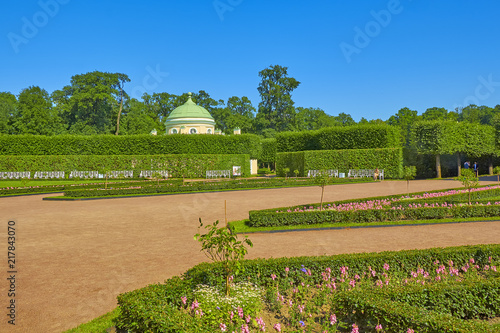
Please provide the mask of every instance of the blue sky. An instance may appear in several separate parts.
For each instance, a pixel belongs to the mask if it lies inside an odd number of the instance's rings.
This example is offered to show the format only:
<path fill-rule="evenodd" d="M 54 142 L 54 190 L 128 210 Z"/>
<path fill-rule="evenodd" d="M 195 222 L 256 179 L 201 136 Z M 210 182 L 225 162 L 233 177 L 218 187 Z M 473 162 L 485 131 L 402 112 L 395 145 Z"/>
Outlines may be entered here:
<path fill-rule="evenodd" d="M 256 108 L 260 100 L 257 89 L 260 79 L 257 72 L 271 65 L 287 66 L 289 75 L 302 82 L 292 95 L 297 106 L 321 108 L 330 115 L 348 112 L 357 122 L 361 117 L 386 120 L 404 106 L 422 112 L 431 107 L 444 107 L 449 110 L 472 103 L 491 106 L 500 105 L 500 27 L 498 23 L 499 1 L 427 0 L 339 1 L 254 0 L 132 1 L 128 0 L 114 1 L 41 0 L 37 1 L 11 1 L 3 3 L 0 25 L 0 91 L 9 91 L 16 94 L 28 86 L 37 85 L 51 92 L 69 84 L 71 76 L 96 70 L 125 73 L 132 81 L 125 86 L 130 95 L 138 97 L 144 92 L 167 92 L 177 94 L 205 89 L 213 98 L 226 100 L 232 96 L 248 96 Z"/>

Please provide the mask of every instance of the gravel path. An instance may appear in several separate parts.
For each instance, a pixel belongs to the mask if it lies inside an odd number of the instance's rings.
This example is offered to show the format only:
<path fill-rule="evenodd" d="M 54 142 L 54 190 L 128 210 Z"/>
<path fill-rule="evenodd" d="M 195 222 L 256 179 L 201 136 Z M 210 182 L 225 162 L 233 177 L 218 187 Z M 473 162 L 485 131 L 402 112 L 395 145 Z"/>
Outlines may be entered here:
<path fill-rule="evenodd" d="M 1 232 L 0 241 L 3 253 L 0 288 L 0 332 L 62 332 L 110 311 L 116 307 L 116 296 L 120 293 L 143 287 L 182 273 L 196 264 L 206 260 L 193 236 L 197 231 L 199 216 L 207 223 L 224 219 L 224 203 L 226 199 L 228 220 L 247 219 L 249 210 L 319 202 L 321 190 L 318 186 L 301 188 L 275 189 L 193 194 L 69 202 L 59 201 L 42 201 L 42 195 L 0 199 Z M 460 224 L 293 232 L 285 233 L 260 233 L 249 236 L 254 244 L 246 258 L 316 255 L 440 247 L 459 245 L 500 243 L 500 222 L 477 222 Z M 385 181 L 377 183 L 338 185 L 328 186 L 325 192 L 325 201 L 330 201 L 400 193 L 406 193 L 406 181 Z M 16 326 L 7 325 L 9 277 L 7 265 L 7 224 L 10 219 L 16 222 Z M 425 180 L 411 182 L 411 191 L 419 191 L 459 187 L 461 183 L 451 180 Z"/>

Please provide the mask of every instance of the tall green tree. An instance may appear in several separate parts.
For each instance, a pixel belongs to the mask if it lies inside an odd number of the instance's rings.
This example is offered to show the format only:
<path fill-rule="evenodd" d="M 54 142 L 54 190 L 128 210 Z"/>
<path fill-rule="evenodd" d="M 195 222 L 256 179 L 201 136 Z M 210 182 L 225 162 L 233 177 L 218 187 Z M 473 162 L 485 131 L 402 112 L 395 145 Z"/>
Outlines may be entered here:
<path fill-rule="evenodd" d="M 13 134 L 14 132 L 12 125 L 12 122 L 16 113 L 17 107 L 17 100 L 15 95 L 8 92 L 0 92 L 0 134 Z"/>
<path fill-rule="evenodd" d="M 13 126 L 15 133 L 20 134 L 51 135 L 63 133 L 64 129 L 61 118 L 56 113 L 52 106 L 49 95 L 47 91 L 37 86 L 30 86 L 30 87 L 22 90 L 18 96 L 18 103 L 17 110 L 14 116 L 13 122 Z"/>
<path fill-rule="evenodd" d="M 225 109 L 227 118 L 225 121 L 227 128 L 226 130 L 230 131 L 236 128 L 240 128 L 243 133 L 251 133 L 253 130 L 253 124 L 255 116 L 255 111 L 256 111 L 251 102 L 246 96 L 241 97 L 233 96 L 228 99 Z"/>
<path fill-rule="evenodd" d="M 309 107 L 309 108 L 298 107 L 296 110 L 296 129 L 299 131 L 312 130 L 316 130 L 321 128 L 328 127 L 336 125 L 336 120 L 331 116 L 325 113 L 322 109 Z"/>
<path fill-rule="evenodd" d="M 142 97 L 143 102 L 146 106 L 150 115 L 154 114 L 157 121 L 164 122 L 165 120 L 175 108 L 185 103 L 187 99 L 187 93 L 183 100 L 181 96 L 164 92 L 159 93 L 154 93 L 151 95 L 145 93 Z"/>
<path fill-rule="evenodd" d="M 165 133 L 165 125 L 157 119 L 155 114 L 149 110 L 149 109 L 144 103 L 139 101 L 135 99 L 131 99 L 124 108 L 124 112 L 120 134 L 148 134 L 154 129 L 156 129 L 158 133 Z"/>
<path fill-rule="evenodd" d="M 67 124 L 71 133 L 86 134 L 98 133 L 100 134 L 116 132 L 118 119 L 120 108 L 124 99 L 128 99 L 128 95 L 123 91 L 123 83 L 130 81 L 127 75 L 120 73 L 111 73 L 95 71 L 84 74 L 74 75 L 71 79 L 71 84 L 53 93 L 52 98 L 57 108 Z"/>
<path fill-rule="evenodd" d="M 402 135 L 403 145 L 408 146 L 410 145 L 411 129 L 412 124 L 419 119 L 418 114 L 416 110 L 412 110 L 406 107 L 404 107 L 398 111 L 395 115 L 391 116 L 387 121 L 388 125 L 398 126 L 401 130 Z"/>
<path fill-rule="evenodd" d="M 430 108 L 428 108 L 422 115 L 422 120 L 427 120 L 431 121 L 436 120 L 443 120 L 441 121 L 452 120 L 457 121 L 458 119 L 458 114 L 455 112 L 448 112 L 448 110 L 444 108 L 434 107 Z"/>
<path fill-rule="evenodd" d="M 336 125 L 343 126 L 351 126 L 356 124 L 356 123 L 353 119 L 350 114 L 348 114 L 341 112 L 343 113 L 341 113 L 334 117 L 334 122 L 335 120 Z"/>
<path fill-rule="evenodd" d="M 459 121 L 463 121 L 471 123 L 478 123 L 487 125 L 492 123 L 492 119 L 495 113 L 493 108 L 486 106 L 479 106 L 472 104 L 459 110 Z"/>
<path fill-rule="evenodd" d="M 258 89 L 261 99 L 258 108 L 258 112 L 256 118 L 256 126 L 259 132 L 267 128 L 275 129 L 277 131 L 294 130 L 295 116 L 296 113 L 291 95 L 292 93 L 300 84 L 296 79 L 288 76 L 287 67 L 275 65 L 258 72 L 261 79 Z"/>

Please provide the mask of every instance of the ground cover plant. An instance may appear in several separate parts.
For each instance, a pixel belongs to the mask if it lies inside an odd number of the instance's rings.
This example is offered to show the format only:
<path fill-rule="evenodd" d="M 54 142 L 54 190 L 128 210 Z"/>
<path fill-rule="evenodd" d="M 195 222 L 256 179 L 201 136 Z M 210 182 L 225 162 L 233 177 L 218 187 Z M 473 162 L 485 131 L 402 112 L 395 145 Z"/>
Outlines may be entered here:
<path fill-rule="evenodd" d="M 233 276 L 231 295 L 224 295 L 224 265 L 206 263 L 195 266 L 181 276 L 118 296 L 120 312 L 116 320 L 118 327 L 134 332 L 434 332 L 498 332 L 500 325 L 494 321 L 500 316 L 500 275 L 497 268 L 500 261 L 500 244 L 392 252 L 352 254 L 332 256 L 245 260 L 241 262 L 246 272 Z"/>
<path fill-rule="evenodd" d="M 419 193 L 408 196 L 392 196 L 327 203 L 313 204 L 253 211 L 249 211 L 249 226 L 254 227 L 285 226 L 330 223 L 341 223 L 347 221 L 357 223 L 415 220 L 500 216 L 500 201 L 494 199 L 500 195 L 500 186 L 487 186 L 479 188 L 456 189 L 426 193 Z M 474 199 L 470 206 L 469 196 Z"/>

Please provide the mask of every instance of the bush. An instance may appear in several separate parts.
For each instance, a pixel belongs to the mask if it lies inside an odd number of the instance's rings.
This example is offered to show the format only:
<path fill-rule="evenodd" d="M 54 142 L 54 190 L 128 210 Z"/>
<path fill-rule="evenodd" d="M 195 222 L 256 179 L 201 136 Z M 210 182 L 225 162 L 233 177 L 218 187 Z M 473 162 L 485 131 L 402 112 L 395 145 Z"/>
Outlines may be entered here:
<path fill-rule="evenodd" d="M 129 135 L 125 136 L 105 135 L 96 135 L 90 136 L 72 135 L 45 136 L 39 135 L 0 135 L 0 155 L 144 155 L 177 154 L 248 154 L 253 159 L 258 159 L 261 149 L 259 136 L 249 134 L 242 135 L 161 135 L 157 136 L 149 135 Z"/>
<path fill-rule="evenodd" d="M 319 170 L 336 169 L 347 174 L 349 169 L 376 169 L 374 168 L 384 169 L 384 178 L 401 178 L 402 174 L 403 160 L 401 148 L 389 148 L 385 149 L 360 149 L 338 150 L 305 151 L 299 152 L 278 153 L 276 167 L 277 175 L 284 176 L 283 169 L 288 168 L 291 170 L 299 170 L 299 176 L 306 176 L 308 170 Z"/>
<path fill-rule="evenodd" d="M 233 166 L 242 166 L 242 176 L 250 176 L 250 164 L 248 155 L 238 154 L 225 155 L 223 154 L 200 154 L 196 155 L 188 154 L 174 154 L 172 155 L 57 155 L 34 156 L 30 155 L 20 156 L 0 156 L 0 171 L 31 171 L 33 175 L 35 171 L 64 171 L 68 176 L 72 170 L 92 170 L 101 171 L 105 169 L 116 170 L 134 170 L 134 177 L 138 178 L 141 170 L 167 170 L 170 177 L 180 177 L 205 178 L 207 170 L 232 170 Z"/>
<path fill-rule="evenodd" d="M 456 268 L 466 265 L 472 257 L 477 264 L 483 266 L 488 264 L 488 257 L 492 257 L 495 262 L 500 256 L 500 245 L 481 245 L 393 252 L 346 254 L 333 256 L 280 258 L 247 260 L 241 261 L 246 274 L 235 277 L 235 283 L 249 282 L 275 290 L 277 284 L 269 278 L 275 274 L 280 282 L 299 281 L 303 275 L 301 268 L 307 267 L 311 272 L 309 283 L 313 285 L 322 283 L 323 279 L 322 273 L 328 268 L 338 272 L 339 267 L 348 266 L 350 276 L 361 275 L 370 267 L 381 267 L 385 264 L 389 265 L 392 273 L 400 277 L 408 276 L 410 270 L 422 269 L 428 272 L 432 271 L 437 267 L 432 263 L 437 261 L 445 263 L 453 261 Z M 185 310 L 194 299 L 192 290 L 198 285 L 223 286 L 225 282 L 224 277 L 224 266 L 220 263 L 202 263 L 186 271 L 182 278 L 173 278 L 162 284 L 153 285 L 117 296 L 121 313 L 116 321 L 120 328 L 138 332 L 195 332 L 216 331 L 213 327 L 202 326 L 199 319 L 188 315 Z M 377 323 L 378 319 L 386 327 L 391 327 L 400 332 L 411 326 L 419 328 L 418 332 L 484 332 L 486 324 L 462 321 L 447 314 L 438 313 L 401 302 L 391 301 L 391 294 L 387 294 L 384 289 L 361 293 L 355 289 L 339 295 L 338 300 L 351 317 L 362 322 L 370 321 Z M 498 301 L 498 278 L 490 283 L 459 286 L 445 284 L 432 288 L 425 294 L 425 287 L 417 287 L 426 295 L 432 295 L 429 304 L 433 301 L 434 306 L 447 306 L 443 296 L 447 294 L 454 295 L 460 300 L 462 296 L 471 301 L 456 305 L 456 312 L 467 311 L 472 312 L 469 316 L 489 315 L 500 311 Z M 415 302 L 418 297 L 428 299 L 415 293 L 418 289 L 402 289 L 401 293 L 406 292 L 407 300 Z M 186 297 L 187 305 L 182 304 L 181 297 Z M 268 297 L 276 298 L 272 292 Z M 481 301 L 482 297 L 490 301 Z"/>
<path fill-rule="evenodd" d="M 283 132 L 278 134 L 276 138 L 277 142 L 277 152 L 291 152 L 313 150 L 332 150 L 355 149 L 395 148 L 400 147 L 400 133 L 397 127 L 382 124 L 380 125 L 358 125 L 342 127 L 331 127 L 322 129 L 315 131 L 293 132 Z"/>
<path fill-rule="evenodd" d="M 275 163 L 276 161 L 276 146 L 277 148 L 276 139 L 274 138 L 270 138 L 266 139 L 262 139 L 261 142 L 261 153 L 258 159 L 260 163 Z"/>

